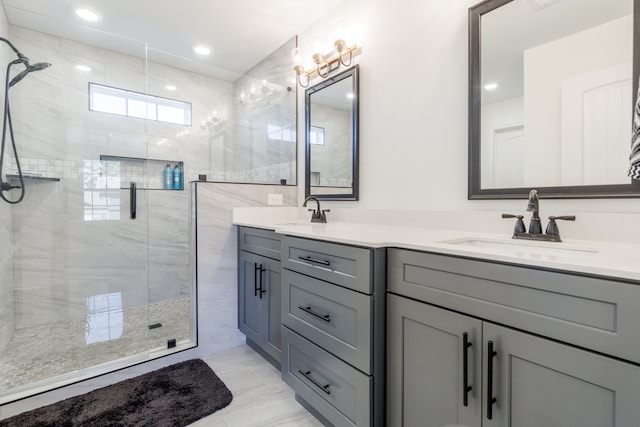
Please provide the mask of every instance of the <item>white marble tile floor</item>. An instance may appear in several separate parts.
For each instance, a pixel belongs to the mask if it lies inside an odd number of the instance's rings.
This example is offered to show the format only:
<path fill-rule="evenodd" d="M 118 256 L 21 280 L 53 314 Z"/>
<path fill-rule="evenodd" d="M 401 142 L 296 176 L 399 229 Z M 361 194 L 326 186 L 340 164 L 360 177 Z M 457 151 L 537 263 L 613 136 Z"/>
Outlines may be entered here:
<path fill-rule="evenodd" d="M 322 427 L 321 423 L 295 400 L 293 390 L 281 380 L 280 372 L 248 346 L 243 345 L 203 358 L 208 363 L 233 394 L 233 399 L 230 405 L 190 425 L 190 427 L 266 427 L 270 426 L 287 427 Z"/>

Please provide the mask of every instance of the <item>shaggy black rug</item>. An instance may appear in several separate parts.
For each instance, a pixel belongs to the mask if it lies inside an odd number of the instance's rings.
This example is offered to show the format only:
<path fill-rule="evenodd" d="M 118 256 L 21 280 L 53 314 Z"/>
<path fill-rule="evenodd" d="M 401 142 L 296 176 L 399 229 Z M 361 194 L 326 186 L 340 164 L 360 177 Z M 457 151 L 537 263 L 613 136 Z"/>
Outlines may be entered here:
<path fill-rule="evenodd" d="M 232 394 L 205 362 L 199 359 L 195 359 L 179 363 L 78 396 L 74 397 L 0 421 L 0 427 L 127 427 L 131 426 L 176 427 L 185 426 L 228 405 L 232 399 Z"/>

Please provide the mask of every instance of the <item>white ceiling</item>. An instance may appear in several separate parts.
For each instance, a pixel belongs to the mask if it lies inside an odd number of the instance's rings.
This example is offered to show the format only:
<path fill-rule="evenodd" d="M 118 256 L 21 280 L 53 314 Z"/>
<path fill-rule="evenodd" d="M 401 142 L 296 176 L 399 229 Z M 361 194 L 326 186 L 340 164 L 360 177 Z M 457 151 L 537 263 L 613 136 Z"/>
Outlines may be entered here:
<path fill-rule="evenodd" d="M 343 0 L 91 0 L 1 0 L 10 24 L 74 40 L 144 58 L 145 42 L 149 45 L 149 59 L 231 81 L 255 65 L 288 40 L 307 29 L 311 24 L 337 7 Z M 100 21 L 92 23 L 79 19 L 73 11 L 79 7 L 88 8 L 99 12 L 103 17 Z M 193 53 L 192 47 L 197 44 L 205 44 L 211 48 L 212 54 L 204 59 Z"/>

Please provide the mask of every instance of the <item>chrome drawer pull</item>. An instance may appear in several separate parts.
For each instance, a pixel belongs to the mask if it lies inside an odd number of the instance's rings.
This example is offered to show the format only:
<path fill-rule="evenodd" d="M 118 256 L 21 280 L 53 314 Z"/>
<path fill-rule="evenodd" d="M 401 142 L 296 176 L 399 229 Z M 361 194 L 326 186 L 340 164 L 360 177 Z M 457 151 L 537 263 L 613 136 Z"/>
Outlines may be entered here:
<path fill-rule="evenodd" d="M 326 260 L 321 260 L 313 258 L 309 256 L 299 256 L 298 258 L 301 260 L 323 265 L 330 266 L 330 261 Z"/>
<path fill-rule="evenodd" d="M 303 307 L 304 306 L 299 306 L 298 308 L 318 318 L 327 322 L 331 322 L 330 316 L 329 314 L 323 315 L 320 314 L 313 311 L 311 306 Z"/>
<path fill-rule="evenodd" d="M 299 368 L 298 372 L 315 385 L 327 394 L 331 394 L 329 390 L 328 389 L 330 386 L 330 384 L 323 385 L 316 380 L 314 379 L 310 376 L 311 372 L 312 371 L 306 371 L 306 372 L 300 369 Z"/>

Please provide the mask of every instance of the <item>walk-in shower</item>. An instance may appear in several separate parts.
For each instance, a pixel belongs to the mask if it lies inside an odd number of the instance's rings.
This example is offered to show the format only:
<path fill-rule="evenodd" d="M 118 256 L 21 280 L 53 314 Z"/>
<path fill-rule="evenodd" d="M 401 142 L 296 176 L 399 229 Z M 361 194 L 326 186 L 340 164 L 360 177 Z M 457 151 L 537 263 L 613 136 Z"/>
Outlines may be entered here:
<path fill-rule="evenodd" d="M 130 102 L 128 112 L 155 90 L 152 83 L 170 72 L 182 79 L 183 72 L 149 63 L 146 44 L 128 40 L 134 57 L 14 26 L 0 40 L 10 48 L 0 51 L 0 62 L 7 63 L 4 96 L 4 112 L 0 168 L 3 200 L 0 206 L 0 404 L 196 346 L 196 288 L 193 274 L 190 199 L 188 178 L 198 146 L 192 143 L 178 150 L 176 135 L 185 130 L 183 125 L 160 123 L 137 116 L 122 116 L 89 110 L 89 82 L 137 93 L 137 99 L 110 98 L 112 103 Z M 168 191 L 162 187 L 162 170 L 168 162 L 185 172 L 187 185 Z M 200 117 L 211 111 L 192 101 L 193 115 Z"/>

